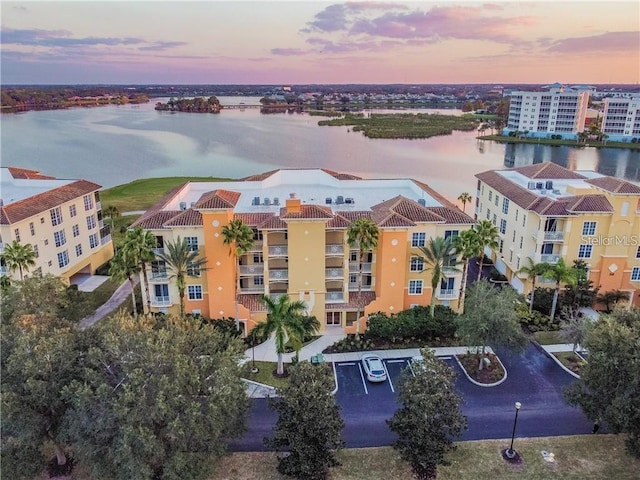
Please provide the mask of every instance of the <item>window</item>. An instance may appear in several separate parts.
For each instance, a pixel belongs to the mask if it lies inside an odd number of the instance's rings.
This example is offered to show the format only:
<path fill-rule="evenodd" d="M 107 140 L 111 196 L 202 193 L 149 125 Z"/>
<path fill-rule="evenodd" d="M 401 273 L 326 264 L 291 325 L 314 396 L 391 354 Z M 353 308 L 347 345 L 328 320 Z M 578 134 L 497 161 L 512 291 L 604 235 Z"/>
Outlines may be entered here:
<path fill-rule="evenodd" d="M 257 229 L 253 229 L 253 237 L 254 241 L 262 241 L 263 239 L 263 233 L 262 231 Z"/>
<path fill-rule="evenodd" d="M 519 248 L 522 249 L 523 247 L 523 238 L 522 236 L 520 237 Z"/>
<path fill-rule="evenodd" d="M 59 267 L 61 268 L 69 264 L 69 259 L 67 250 L 64 251 L 57 254 L 58 262 Z"/>
<path fill-rule="evenodd" d="M 640 258 L 640 246 L 638 246 L 636 253 L 636 258 Z"/>
<path fill-rule="evenodd" d="M 519 210 L 516 209 L 515 214 L 515 221 L 518 221 Z"/>
<path fill-rule="evenodd" d="M 591 258 L 592 252 L 592 245 L 580 245 L 579 247 L 578 258 Z"/>
<path fill-rule="evenodd" d="M 92 234 L 89 236 L 89 240 L 90 248 L 92 249 L 97 247 L 98 245 L 98 234 Z"/>
<path fill-rule="evenodd" d="M 45 223 L 45 221 L 44 217 L 41 217 L 40 219 L 40 223 L 43 224 Z"/>
<path fill-rule="evenodd" d="M 497 207 L 499 204 L 499 195 L 496 194 L 495 199 L 494 205 Z"/>
<path fill-rule="evenodd" d="M 60 230 L 62 231 L 54 232 L 54 236 L 55 246 L 59 247 L 65 244 L 66 242 L 66 236 L 64 230 Z"/>
<path fill-rule="evenodd" d="M 488 200 L 491 201 L 493 196 L 492 193 L 491 189 L 488 194 Z"/>
<path fill-rule="evenodd" d="M 188 299 L 191 300 L 202 300 L 202 286 L 200 285 L 190 285 L 186 288 L 188 288 Z"/>
<path fill-rule="evenodd" d="M 497 225 L 497 216 L 498 215 L 494 214 L 493 213 L 492 222 L 494 226 Z"/>
<path fill-rule="evenodd" d="M 57 207 L 50 210 L 51 220 L 53 226 L 56 226 L 62 223 L 62 219 L 61 208 Z"/>
<path fill-rule="evenodd" d="M 422 272 L 424 268 L 424 264 L 423 266 L 424 261 L 422 258 L 418 257 L 412 257 L 411 260 L 410 267 L 410 271 L 413 271 Z"/>
<path fill-rule="evenodd" d="M 187 265 L 187 275 L 196 277 L 200 276 L 201 271 L 200 266 L 194 265 L 193 263 L 189 262 Z"/>
<path fill-rule="evenodd" d="M 445 239 L 450 238 L 451 238 L 452 241 L 457 237 L 459 236 L 459 231 L 457 230 L 446 230 L 444 236 Z"/>
<path fill-rule="evenodd" d="M 516 231 L 514 230 L 512 234 L 512 243 L 515 243 Z"/>
<path fill-rule="evenodd" d="M 351 274 L 349 277 L 349 282 L 352 284 L 356 284 L 358 280 L 358 276 L 354 274 Z"/>
<path fill-rule="evenodd" d="M 453 294 L 455 279 L 453 278 L 450 278 L 446 279 L 442 279 L 440 285 L 441 293 L 450 295 Z"/>
<path fill-rule="evenodd" d="M 502 209 L 502 211 L 504 214 L 508 214 L 509 206 L 509 199 L 505 197 L 504 199 L 503 197 Z M 517 211 L 516 213 L 516 221 L 517 219 Z"/>
<path fill-rule="evenodd" d="M 349 261 L 352 262 L 356 262 L 359 260 L 358 256 L 358 252 L 356 251 L 351 251 Z"/>
<path fill-rule="evenodd" d="M 412 295 L 421 295 L 422 293 L 422 280 L 410 280 L 409 283 L 409 294 Z"/>
<path fill-rule="evenodd" d="M 73 238 L 79 236 L 79 226 L 77 224 L 72 227 Z"/>
<path fill-rule="evenodd" d="M 499 242 L 499 253 L 503 253 L 504 244 L 504 240 L 502 239 L 500 239 Z"/>
<path fill-rule="evenodd" d="M 87 226 L 88 230 L 91 230 L 96 227 L 96 222 L 94 214 L 86 217 Z"/>
<path fill-rule="evenodd" d="M 47 246 L 48 246 L 49 243 L 48 239 L 44 239 L 44 245 Z"/>
<path fill-rule="evenodd" d="M 85 211 L 88 211 L 92 209 L 93 207 L 93 197 L 89 194 L 83 197 Z"/>
<path fill-rule="evenodd" d="M 501 234 L 505 234 L 506 232 L 506 227 L 507 223 L 505 219 L 501 219 L 500 222 L 500 232 Z"/>
<path fill-rule="evenodd" d="M 39 256 L 39 252 L 38 247 L 37 245 L 33 245 L 34 255 L 35 253 L 35 258 L 38 258 Z"/>
<path fill-rule="evenodd" d="M 15 240 L 18 242 L 22 241 L 21 240 L 20 236 L 20 232 L 18 228 L 17 227 L 14 231 Z"/>
<path fill-rule="evenodd" d="M 31 236 L 34 236 L 35 234 L 35 228 L 33 222 L 30 222 L 29 225 Z"/>
<path fill-rule="evenodd" d="M 75 247 L 76 256 L 78 256 L 78 257 L 82 255 L 82 246 L 81 244 L 77 244 Z"/>
<path fill-rule="evenodd" d="M 189 245 L 189 250 L 193 252 L 198 251 L 198 241 L 197 237 L 185 237 L 187 242 L 188 247 Z"/>
<path fill-rule="evenodd" d="M 257 276 L 253 278 L 253 282 L 254 286 L 260 286 L 264 285 L 264 277 L 262 276 Z"/>
<path fill-rule="evenodd" d="M 631 275 L 631 280 L 634 281 L 640 281 L 640 267 L 633 267 Z"/>
<path fill-rule="evenodd" d="M 488 220 L 490 220 L 491 216 L 491 214 L 490 209 L 487 209 L 486 218 Z"/>
<path fill-rule="evenodd" d="M 413 233 L 412 236 L 412 247 L 418 247 L 425 246 L 426 237 L 426 233 L 422 232 L 423 233 Z"/>
<path fill-rule="evenodd" d="M 70 205 L 69 208 L 70 217 L 72 218 L 76 216 L 77 215 L 76 206 L 77 205 Z"/>
<path fill-rule="evenodd" d="M 523 215 L 523 218 L 522 227 L 525 227 L 526 225 L 526 215 Z"/>
<path fill-rule="evenodd" d="M 628 214 L 629 206 L 629 202 L 624 202 L 622 203 L 621 212 L 621 216 L 627 216 Z"/>
<path fill-rule="evenodd" d="M 582 235 L 589 236 L 595 235 L 596 227 L 596 223 L 598 223 L 594 221 L 590 221 L 588 222 L 584 222 L 583 224 Z"/>
<path fill-rule="evenodd" d="M 262 253 L 258 253 L 253 255 L 253 262 L 259 264 L 264 263 L 263 255 Z"/>

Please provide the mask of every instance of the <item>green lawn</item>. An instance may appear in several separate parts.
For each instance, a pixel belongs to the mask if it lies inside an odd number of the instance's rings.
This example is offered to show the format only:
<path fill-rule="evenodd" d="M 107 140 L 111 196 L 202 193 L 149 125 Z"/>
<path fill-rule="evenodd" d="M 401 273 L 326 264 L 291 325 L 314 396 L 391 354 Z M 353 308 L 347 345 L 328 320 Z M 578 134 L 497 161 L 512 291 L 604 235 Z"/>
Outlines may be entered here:
<path fill-rule="evenodd" d="M 117 207 L 120 212 L 143 210 L 147 209 L 158 201 L 162 196 L 173 188 L 184 183 L 191 181 L 197 182 L 208 181 L 223 181 L 229 179 L 214 177 L 164 177 L 158 178 L 141 179 L 125 184 L 106 189 L 100 192 L 101 200 L 103 209 L 111 205 Z"/>
<path fill-rule="evenodd" d="M 251 373 L 252 364 L 251 360 L 245 364 L 245 370 L 243 373 L 243 378 L 278 388 L 287 386 L 289 382 L 288 378 L 277 378 L 271 373 L 277 369 L 277 362 L 272 362 L 256 361 L 255 364 L 259 371 L 255 374 Z M 285 370 L 290 364 L 285 363 Z"/>
<path fill-rule="evenodd" d="M 508 440 L 461 442 L 450 457 L 451 465 L 438 468 L 438 480 L 477 480 L 481 479 L 502 480 L 569 480 L 602 479 L 630 480 L 637 479 L 640 468 L 640 461 L 628 455 L 624 449 L 624 436 L 608 435 L 584 435 L 580 436 L 534 438 L 528 439 L 517 438 L 514 446 L 523 456 L 523 464 L 518 467 L 509 466 L 501 457 L 500 450 L 509 446 Z M 329 480 L 403 480 L 413 478 L 410 469 L 391 447 L 348 449 L 341 451 L 339 455 L 342 465 L 332 470 Z M 284 480 L 289 478 L 276 473 L 277 454 L 268 452 L 235 453 L 221 459 L 216 466 L 216 473 L 209 480 Z M 545 462 L 541 454 L 542 449 L 555 454 L 555 461 L 553 465 Z"/>
<path fill-rule="evenodd" d="M 534 338 L 539 344 L 543 345 L 562 344 L 567 342 L 562 340 L 560 336 L 559 331 L 539 331 L 533 333 Z"/>
<path fill-rule="evenodd" d="M 566 368 L 579 375 L 582 367 L 585 363 L 584 360 L 572 352 L 557 352 L 553 354 Z"/>

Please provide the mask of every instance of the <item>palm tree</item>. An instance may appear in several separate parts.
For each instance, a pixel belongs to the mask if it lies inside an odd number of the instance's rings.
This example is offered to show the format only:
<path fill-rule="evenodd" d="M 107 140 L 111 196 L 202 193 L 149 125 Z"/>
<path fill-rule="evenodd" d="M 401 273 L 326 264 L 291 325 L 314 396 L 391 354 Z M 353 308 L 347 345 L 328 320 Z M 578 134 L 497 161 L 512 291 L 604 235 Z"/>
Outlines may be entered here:
<path fill-rule="evenodd" d="M 198 258 L 198 252 L 191 250 L 186 238 L 182 238 L 178 236 L 175 242 L 166 242 L 166 252 L 157 255 L 169 268 L 173 273 L 170 278 L 175 278 L 180 300 L 180 315 L 184 316 L 185 311 L 184 299 L 186 287 L 185 280 L 187 276 L 196 276 L 190 273 L 206 264 L 206 258 Z"/>
<path fill-rule="evenodd" d="M 499 244 L 498 243 L 499 235 L 497 227 L 488 220 L 482 220 L 471 229 L 476 237 L 475 241 L 473 243 L 476 249 L 475 254 L 479 259 L 479 267 L 477 280 L 481 279 L 482 270 L 484 261 L 484 249 L 487 247 L 494 249 L 498 248 Z"/>
<path fill-rule="evenodd" d="M 364 307 L 361 294 L 362 290 L 363 266 L 366 254 L 376 247 L 378 242 L 379 232 L 377 225 L 369 218 L 363 217 L 354 221 L 349 227 L 347 234 L 347 243 L 352 248 L 357 245 L 359 250 L 358 291 L 357 313 L 356 322 L 356 338 L 359 336 L 360 318 L 361 311 Z"/>
<path fill-rule="evenodd" d="M 543 262 L 537 264 L 528 256 L 528 265 L 522 267 L 515 273 L 520 274 L 525 274 L 528 280 L 532 281 L 532 285 L 530 297 L 529 312 L 532 312 L 533 307 L 536 284 L 537 277 L 543 275 L 548 271 L 551 266 L 549 263 Z"/>
<path fill-rule="evenodd" d="M 450 238 L 437 237 L 435 238 L 430 238 L 426 246 L 419 248 L 425 257 L 420 257 L 422 261 L 426 266 L 426 270 L 431 270 L 431 281 L 432 293 L 430 305 L 430 313 L 432 318 L 434 318 L 436 290 L 441 281 L 447 278 L 447 271 L 452 272 L 459 272 L 459 269 L 455 268 L 455 249 Z"/>
<path fill-rule="evenodd" d="M 119 249 L 116 252 L 110 263 L 109 274 L 119 282 L 126 280 L 129 281 L 131 288 L 131 294 L 134 318 L 137 316 L 137 305 L 135 295 L 135 284 L 133 278 L 134 275 L 139 274 L 140 270 L 140 264 L 135 259 L 128 255 L 124 249 Z"/>
<path fill-rule="evenodd" d="M 22 244 L 15 240 L 4 248 L 2 255 L 9 270 L 14 272 L 17 268 L 20 273 L 20 280 L 23 281 L 23 270 L 27 270 L 31 267 L 35 266 L 36 264 L 35 260 L 36 256 L 33 246 L 30 244 Z"/>
<path fill-rule="evenodd" d="M 465 212 L 466 208 L 466 204 L 471 202 L 472 198 L 470 194 L 466 192 L 464 192 L 460 194 L 461 195 L 457 198 L 463 205 L 463 212 Z"/>
<path fill-rule="evenodd" d="M 544 274 L 545 277 L 555 281 L 556 284 L 553 298 L 550 317 L 553 321 L 554 318 L 561 285 L 563 283 L 572 285 L 576 283 L 577 277 L 575 269 L 566 265 L 564 259 L 560 258 L 558 262 L 554 265 L 549 265 L 549 266 Z"/>
<path fill-rule="evenodd" d="M 618 290 L 613 290 L 597 295 L 596 299 L 597 303 L 604 303 L 607 312 L 611 312 L 617 303 L 623 301 L 629 301 L 629 292 Z"/>
<path fill-rule="evenodd" d="M 113 205 L 108 205 L 103 211 L 104 215 L 110 218 L 111 228 L 112 232 L 114 229 L 114 219 L 120 217 L 120 213 L 118 208 Z"/>
<path fill-rule="evenodd" d="M 229 224 L 224 226 L 222 230 L 223 242 L 230 246 L 230 253 L 234 258 L 236 264 L 235 301 L 235 313 L 236 329 L 239 330 L 238 296 L 240 288 L 240 273 L 239 258 L 252 248 L 254 241 L 254 237 L 253 230 L 240 219 L 230 220 Z"/>
<path fill-rule="evenodd" d="M 257 325 L 251 332 L 259 338 L 267 338 L 274 334 L 277 357 L 278 358 L 277 375 L 284 375 L 284 367 L 283 356 L 287 342 L 292 339 L 294 344 L 300 345 L 306 333 L 315 333 L 319 327 L 319 322 L 313 323 L 305 323 L 302 319 L 304 313 L 307 307 L 304 302 L 300 301 L 291 302 L 288 295 L 282 295 L 276 300 L 266 295 L 262 295 L 262 301 L 267 309 L 267 317 L 265 321 Z M 305 332 L 305 325 L 314 331 Z"/>
<path fill-rule="evenodd" d="M 140 227 L 127 231 L 125 239 L 122 248 L 126 253 L 130 257 L 140 265 L 143 276 L 144 286 L 144 305 L 143 309 L 145 313 L 150 312 L 150 300 L 149 285 L 147 271 L 147 263 L 152 262 L 156 259 L 154 249 L 157 245 L 157 240 L 154 234 L 148 230 L 144 230 Z"/>
<path fill-rule="evenodd" d="M 456 254 L 460 256 L 460 260 L 463 265 L 460 292 L 458 300 L 458 307 L 459 313 L 463 313 L 464 307 L 464 298 L 466 290 L 468 263 L 471 258 L 473 258 L 477 249 L 475 245 L 477 238 L 473 231 L 467 229 L 454 239 L 454 245 L 456 252 Z"/>

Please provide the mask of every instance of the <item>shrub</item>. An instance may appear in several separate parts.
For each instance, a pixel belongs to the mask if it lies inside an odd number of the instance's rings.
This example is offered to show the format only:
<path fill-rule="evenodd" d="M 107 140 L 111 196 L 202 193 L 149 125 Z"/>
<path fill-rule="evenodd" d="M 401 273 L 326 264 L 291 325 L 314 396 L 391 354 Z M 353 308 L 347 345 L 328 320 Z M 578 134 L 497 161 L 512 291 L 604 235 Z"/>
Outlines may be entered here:
<path fill-rule="evenodd" d="M 551 321 L 550 317 L 541 313 L 534 309 L 530 313 L 527 304 L 517 304 L 516 310 L 520 323 L 527 328 L 530 332 L 543 331 L 553 331 L 559 329 L 559 324 L 555 322 Z"/>

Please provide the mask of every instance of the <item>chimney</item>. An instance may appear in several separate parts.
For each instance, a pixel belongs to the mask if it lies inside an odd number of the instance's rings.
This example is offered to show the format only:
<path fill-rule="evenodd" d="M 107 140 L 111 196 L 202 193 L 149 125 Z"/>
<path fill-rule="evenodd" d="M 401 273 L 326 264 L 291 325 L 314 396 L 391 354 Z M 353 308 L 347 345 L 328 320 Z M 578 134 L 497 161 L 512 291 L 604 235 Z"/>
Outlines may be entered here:
<path fill-rule="evenodd" d="M 287 213 L 300 213 L 301 211 L 301 200 L 298 198 L 296 193 L 290 193 L 289 197 L 286 201 L 286 209 Z"/>

